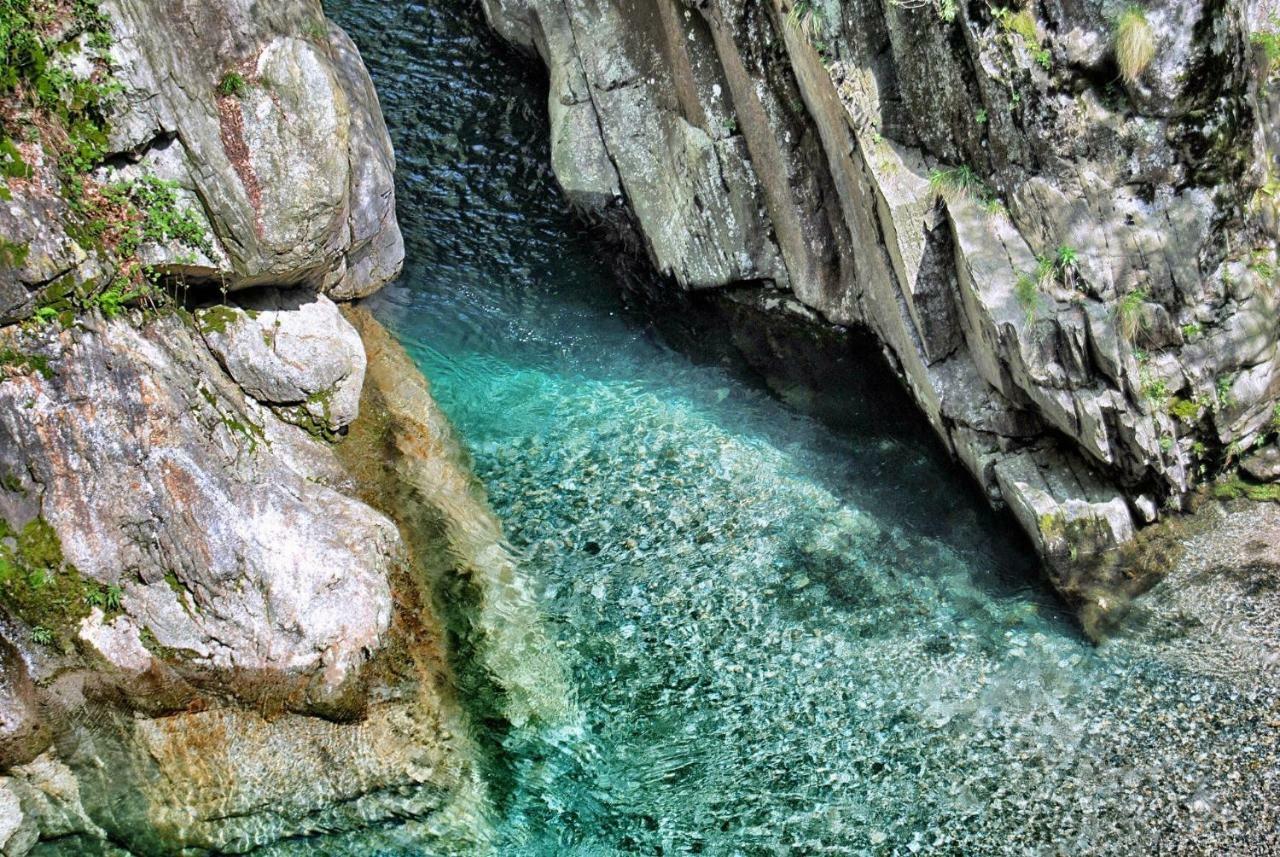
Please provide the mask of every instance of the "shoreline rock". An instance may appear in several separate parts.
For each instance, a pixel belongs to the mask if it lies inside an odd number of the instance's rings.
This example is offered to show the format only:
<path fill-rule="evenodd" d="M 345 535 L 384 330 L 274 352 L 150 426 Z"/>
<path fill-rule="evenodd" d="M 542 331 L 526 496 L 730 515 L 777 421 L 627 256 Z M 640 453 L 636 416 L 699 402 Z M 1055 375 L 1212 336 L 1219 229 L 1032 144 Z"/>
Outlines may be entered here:
<path fill-rule="evenodd" d="M 485 0 L 486 16 L 499 35 L 540 55 L 550 70 L 551 165 L 573 205 L 640 233 L 655 269 L 681 290 L 753 284 L 795 299 L 827 323 L 869 329 L 940 439 L 998 505 L 1008 505 L 1040 551 L 1055 585 L 1075 602 L 1102 585 L 1106 556 L 1165 513 L 1184 508 L 1197 487 L 1280 429 L 1275 217 L 1262 186 L 1266 165 L 1280 149 L 1270 121 L 1277 98 L 1249 38 L 1270 26 L 1259 5 L 1241 0 L 1205 10 L 1172 0 L 1147 7 L 1146 19 L 1158 47 L 1149 68 L 1116 88 L 1111 18 L 1099 7 L 1032 6 L 1016 22 L 984 8 L 955 6 L 954 17 L 888 3 L 659 3 L 643 10 L 615 2 L 591 8 L 573 0 Z"/>

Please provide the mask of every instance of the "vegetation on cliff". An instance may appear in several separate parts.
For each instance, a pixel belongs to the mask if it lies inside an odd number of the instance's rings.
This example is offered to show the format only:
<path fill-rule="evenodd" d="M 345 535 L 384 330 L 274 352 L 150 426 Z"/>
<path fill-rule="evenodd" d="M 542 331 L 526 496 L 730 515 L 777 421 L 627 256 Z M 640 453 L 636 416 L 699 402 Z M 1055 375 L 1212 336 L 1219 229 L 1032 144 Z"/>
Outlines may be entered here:
<path fill-rule="evenodd" d="M 93 0 L 0 0 L 0 174 L 7 180 L 0 187 L 0 198 L 12 199 L 11 181 L 54 190 L 69 205 L 65 230 L 83 249 L 99 254 L 106 274 L 86 281 L 67 279 L 50 285 L 34 315 L 37 321 L 59 319 L 68 323 L 75 312 L 96 307 L 108 317 L 117 316 L 127 304 L 141 300 L 153 308 L 166 301 L 159 271 L 146 262 L 146 244 L 182 246 L 190 260 L 213 249 L 196 212 L 179 202 L 178 185 L 147 174 L 119 181 L 98 170 L 107 157 L 110 112 L 123 88 L 111 70 L 109 22 Z M 8 261 L 17 266 L 25 260 L 26 246 L 3 239 Z"/>

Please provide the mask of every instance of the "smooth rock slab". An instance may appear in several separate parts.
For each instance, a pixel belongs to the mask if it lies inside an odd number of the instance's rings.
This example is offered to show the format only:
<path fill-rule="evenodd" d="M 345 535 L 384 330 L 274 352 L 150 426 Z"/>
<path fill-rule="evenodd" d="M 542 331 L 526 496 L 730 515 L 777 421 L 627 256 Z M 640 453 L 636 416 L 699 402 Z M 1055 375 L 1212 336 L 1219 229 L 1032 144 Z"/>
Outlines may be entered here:
<path fill-rule="evenodd" d="M 335 432 L 357 417 L 367 361 L 359 334 L 342 316 L 335 304 L 324 296 L 297 290 L 270 289 L 251 293 L 238 301 L 239 306 L 219 306 L 197 312 L 198 324 L 210 349 L 243 390 L 262 404 L 300 407 L 314 424 Z M 295 422 L 301 413 L 282 410 L 282 416 Z"/>

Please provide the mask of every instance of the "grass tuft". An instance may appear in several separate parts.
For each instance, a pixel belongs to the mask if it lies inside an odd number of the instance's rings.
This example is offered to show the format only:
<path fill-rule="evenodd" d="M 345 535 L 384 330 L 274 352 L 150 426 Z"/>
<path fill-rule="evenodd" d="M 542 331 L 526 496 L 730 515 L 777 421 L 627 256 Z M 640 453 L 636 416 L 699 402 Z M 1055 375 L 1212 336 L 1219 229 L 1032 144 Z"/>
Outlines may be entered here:
<path fill-rule="evenodd" d="M 247 83 L 244 77 L 237 72 L 232 71 L 226 73 L 217 86 L 217 92 L 220 96 L 229 97 L 239 97 L 243 95 L 247 89 Z"/>
<path fill-rule="evenodd" d="M 1132 4 L 1120 14 L 1116 25 L 1114 46 L 1115 54 L 1122 78 L 1129 84 L 1135 84 L 1146 70 L 1154 58 L 1156 45 L 1154 32 L 1149 23 L 1144 8 Z"/>

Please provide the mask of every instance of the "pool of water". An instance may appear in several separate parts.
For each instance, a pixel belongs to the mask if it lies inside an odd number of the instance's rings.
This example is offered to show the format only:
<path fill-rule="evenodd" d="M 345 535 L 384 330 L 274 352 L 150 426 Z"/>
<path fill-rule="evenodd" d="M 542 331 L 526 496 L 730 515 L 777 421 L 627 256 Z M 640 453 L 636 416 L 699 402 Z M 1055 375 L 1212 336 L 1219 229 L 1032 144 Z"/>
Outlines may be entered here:
<path fill-rule="evenodd" d="M 1199 835 L 1231 840 L 1275 819 L 1258 796 L 1275 798 L 1275 771 L 1257 731 L 1267 694 L 1189 672 L 1138 648 L 1096 649 L 1084 641 L 1039 581 L 1036 564 L 1008 519 L 990 512 L 914 423 L 881 420 L 876 402 L 851 402 L 839 427 L 799 412 L 769 393 L 728 350 L 690 357 L 666 344 L 646 317 L 623 306 L 606 246 L 569 215 L 549 173 L 543 72 L 493 39 L 470 3 L 331 0 L 326 8 L 357 39 L 380 91 L 400 160 L 398 200 L 409 253 L 404 276 L 374 302 L 376 312 L 409 349 L 473 453 L 475 468 L 541 596 L 549 627 L 571 676 L 583 722 L 573 731 L 494 735 L 507 762 L 495 787 L 494 852 L 505 854 L 1025 854 L 1150 853 L 1166 844 L 1192 854 Z M 354 853 L 433 853 L 433 842 L 383 830 Z"/>

